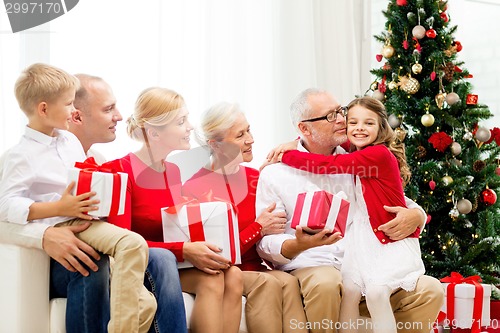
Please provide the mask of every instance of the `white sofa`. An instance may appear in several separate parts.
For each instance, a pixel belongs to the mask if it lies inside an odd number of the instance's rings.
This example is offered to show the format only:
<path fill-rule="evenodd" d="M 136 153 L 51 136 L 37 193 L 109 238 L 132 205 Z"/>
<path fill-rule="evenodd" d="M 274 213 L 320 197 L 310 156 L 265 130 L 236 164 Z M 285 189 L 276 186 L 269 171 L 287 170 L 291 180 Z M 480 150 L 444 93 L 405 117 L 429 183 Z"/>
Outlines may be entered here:
<path fill-rule="evenodd" d="M 41 250 L 27 248 L 6 243 L 9 238 L 5 233 L 1 236 L 0 247 L 0 312 L 1 316 L 0 325 L 0 333 L 65 333 L 65 317 L 66 299 L 60 298 L 49 301 L 49 257 Z M 188 324 L 194 301 L 194 296 L 184 292 L 184 298 Z M 240 329 L 240 333 L 247 333 L 246 322 L 243 311 Z"/>

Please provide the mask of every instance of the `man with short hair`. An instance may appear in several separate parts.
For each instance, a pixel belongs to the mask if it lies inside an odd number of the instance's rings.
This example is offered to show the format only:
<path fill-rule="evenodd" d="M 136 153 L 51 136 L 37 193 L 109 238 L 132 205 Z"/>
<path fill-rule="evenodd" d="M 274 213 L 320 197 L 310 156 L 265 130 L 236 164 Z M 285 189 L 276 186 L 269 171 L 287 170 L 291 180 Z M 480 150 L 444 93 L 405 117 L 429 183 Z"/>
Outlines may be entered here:
<path fill-rule="evenodd" d="M 309 323 L 290 323 L 291 327 L 306 326 L 313 332 L 336 332 L 340 325 L 346 325 L 350 323 L 338 323 L 342 288 L 342 278 L 339 270 L 342 263 L 344 249 L 343 240 L 337 241 L 335 234 L 328 235 L 326 229 L 314 235 L 309 235 L 300 229 L 296 230 L 290 228 L 290 222 L 294 212 L 297 195 L 302 192 L 320 189 L 335 193 L 342 191 L 346 193 L 350 202 L 349 219 L 353 216 L 356 209 L 354 176 L 345 174 L 314 174 L 279 163 L 265 167 L 261 172 L 257 189 L 256 214 L 260 214 L 271 203 L 276 202 L 276 210 L 286 211 L 288 223 L 284 234 L 265 236 L 258 245 L 259 254 L 279 269 L 289 272 L 299 279 L 307 319 Z M 300 94 L 291 106 L 292 121 L 300 134 L 299 151 L 328 155 L 346 153 L 340 145 L 346 142 L 346 126 L 344 110 L 334 97 L 325 91 L 316 89 L 307 89 Z M 441 307 L 444 297 L 443 290 L 438 280 L 424 275 L 418 281 L 415 290 L 410 293 L 400 289 L 391 296 L 391 302 L 399 328 L 398 332 L 410 332 L 429 333 Z M 425 212 L 411 200 L 407 199 L 407 208 L 399 207 L 390 207 L 385 209 L 396 214 L 395 218 L 379 228 L 390 238 L 394 240 L 402 239 L 412 233 L 419 227 L 423 230 L 426 217 Z M 361 314 L 368 316 L 364 301 L 361 305 Z"/>

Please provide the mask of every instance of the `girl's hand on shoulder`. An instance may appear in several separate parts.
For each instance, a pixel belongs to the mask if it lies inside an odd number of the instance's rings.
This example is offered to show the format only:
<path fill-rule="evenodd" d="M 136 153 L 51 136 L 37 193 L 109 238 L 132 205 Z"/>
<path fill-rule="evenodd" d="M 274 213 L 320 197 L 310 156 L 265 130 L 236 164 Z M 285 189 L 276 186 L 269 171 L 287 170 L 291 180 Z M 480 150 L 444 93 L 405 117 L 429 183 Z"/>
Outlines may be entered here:
<path fill-rule="evenodd" d="M 216 246 L 212 244 L 204 242 L 185 242 L 183 248 L 183 252 L 184 258 L 192 263 L 195 267 L 204 272 L 208 274 L 217 274 L 221 273 L 221 270 L 227 269 L 230 267 L 231 261 L 227 259 L 218 254 L 221 250 Z"/>
<path fill-rule="evenodd" d="M 97 194 L 94 192 L 89 192 L 75 196 L 71 194 L 72 191 L 75 186 L 75 182 L 72 181 L 65 190 L 61 198 L 58 202 L 58 216 L 70 216 L 88 220 L 92 220 L 94 218 L 84 213 L 97 210 L 98 208 L 96 205 L 100 203 L 100 200 L 96 199 L 90 199 Z"/>

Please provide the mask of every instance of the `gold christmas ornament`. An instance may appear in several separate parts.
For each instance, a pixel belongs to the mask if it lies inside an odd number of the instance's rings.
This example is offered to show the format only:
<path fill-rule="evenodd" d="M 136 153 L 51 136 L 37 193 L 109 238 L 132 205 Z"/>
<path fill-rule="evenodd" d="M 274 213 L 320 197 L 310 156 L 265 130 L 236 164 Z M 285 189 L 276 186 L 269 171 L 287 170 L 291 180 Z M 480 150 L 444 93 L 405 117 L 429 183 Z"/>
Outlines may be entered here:
<path fill-rule="evenodd" d="M 419 91 L 420 86 L 419 81 L 414 78 L 410 76 L 406 77 L 401 77 L 400 82 L 400 89 L 409 94 L 414 94 Z"/>
<path fill-rule="evenodd" d="M 421 64 L 417 63 L 415 63 L 412 67 L 412 72 L 415 74 L 420 74 L 423 68 Z"/>
<path fill-rule="evenodd" d="M 388 44 L 386 46 L 385 44 L 381 51 L 381 54 L 387 59 L 391 58 L 394 55 L 395 51 L 394 47 L 391 46 L 393 45 Z"/>
<path fill-rule="evenodd" d="M 453 178 L 447 175 L 442 178 L 443 185 L 444 184 L 446 186 L 451 185 L 449 184 L 453 183 Z"/>
<path fill-rule="evenodd" d="M 442 110 L 444 103 L 444 102 L 446 98 L 446 93 L 442 92 L 441 92 L 435 96 L 435 100 L 436 104 L 440 110 L 441 108 Z"/>
<path fill-rule="evenodd" d="M 425 127 L 429 127 L 433 125 L 435 121 L 435 119 L 433 115 L 429 113 L 425 113 L 421 118 L 421 122 Z"/>
<path fill-rule="evenodd" d="M 398 88 L 398 84 L 394 81 L 390 81 L 388 85 L 389 89 L 392 90 L 396 89 Z"/>
<path fill-rule="evenodd" d="M 400 127 L 399 127 L 394 130 L 396 138 L 399 142 L 403 142 L 404 141 L 407 134 L 407 132 L 403 129 Z"/>
<path fill-rule="evenodd" d="M 374 91 L 378 89 L 378 83 L 379 82 L 375 81 L 370 85 L 370 90 Z"/>
<path fill-rule="evenodd" d="M 445 98 L 447 104 L 451 106 L 459 102 L 460 102 L 460 98 L 458 94 L 454 92 L 450 92 L 452 93 L 447 94 Z"/>

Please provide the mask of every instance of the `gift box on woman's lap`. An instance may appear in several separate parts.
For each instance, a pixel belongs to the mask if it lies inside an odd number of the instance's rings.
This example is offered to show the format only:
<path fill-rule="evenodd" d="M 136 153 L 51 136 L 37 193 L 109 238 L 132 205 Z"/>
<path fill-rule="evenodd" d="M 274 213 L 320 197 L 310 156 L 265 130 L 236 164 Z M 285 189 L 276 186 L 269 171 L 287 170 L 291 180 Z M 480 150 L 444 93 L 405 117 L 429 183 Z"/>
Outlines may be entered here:
<path fill-rule="evenodd" d="M 68 169 L 68 184 L 72 181 L 76 182 L 72 195 L 77 195 L 93 191 L 97 194 L 90 199 L 99 199 L 98 210 L 88 212 L 88 215 L 99 217 L 115 216 L 124 214 L 128 176 L 126 173 L 120 172 L 122 169 L 119 161 L 114 161 L 98 165 L 93 158 L 89 158 L 83 162 L 75 164 L 75 168 Z"/>
<path fill-rule="evenodd" d="M 239 236 L 238 221 L 231 204 L 221 201 L 207 202 L 199 203 L 196 199 L 187 203 L 162 209 L 163 232 L 164 242 L 188 242 L 203 241 L 218 246 L 222 251 L 217 253 L 230 260 L 233 264 L 241 264 L 241 258 Z M 189 261 L 178 262 L 178 268 L 183 268 L 194 267 Z"/>
<path fill-rule="evenodd" d="M 328 192 L 322 191 L 312 191 L 301 193 L 297 196 L 297 199 L 294 212 L 291 223 L 291 228 L 295 228 L 300 225 L 304 231 L 311 233 L 316 233 L 324 229 L 333 230 L 333 232 L 340 232 L 344 235 L 349 209 L 350 203 L 346 200 L 347 196 L 344 192 L 340 192 L 334 195 Z"/>

